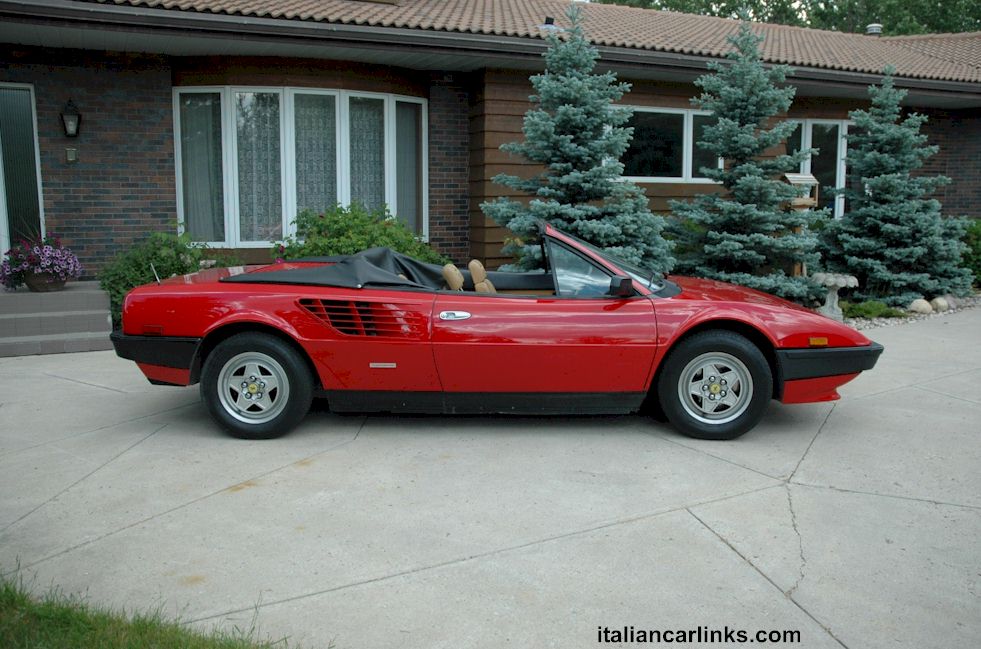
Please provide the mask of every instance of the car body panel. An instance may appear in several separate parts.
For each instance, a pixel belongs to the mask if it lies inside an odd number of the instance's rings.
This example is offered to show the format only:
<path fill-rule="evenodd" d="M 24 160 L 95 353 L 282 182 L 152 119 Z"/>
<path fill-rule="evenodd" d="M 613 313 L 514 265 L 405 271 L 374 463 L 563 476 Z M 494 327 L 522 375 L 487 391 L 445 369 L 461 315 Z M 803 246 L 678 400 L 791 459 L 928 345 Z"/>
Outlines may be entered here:
<path fill-rule="evenodd" d="M 459 293 L 441 293 L 436 296 L 433 338 L 433 349 L 444 390 L 450 392 L 635 392 L 646 391 L 656 350 L 657 329 L 652 303 L 642 296 L 629 299 L 572 299 L 517 297 Z M 467 313 L 466 320 L 443 320 L 437 315 L 442 312 Z"/>

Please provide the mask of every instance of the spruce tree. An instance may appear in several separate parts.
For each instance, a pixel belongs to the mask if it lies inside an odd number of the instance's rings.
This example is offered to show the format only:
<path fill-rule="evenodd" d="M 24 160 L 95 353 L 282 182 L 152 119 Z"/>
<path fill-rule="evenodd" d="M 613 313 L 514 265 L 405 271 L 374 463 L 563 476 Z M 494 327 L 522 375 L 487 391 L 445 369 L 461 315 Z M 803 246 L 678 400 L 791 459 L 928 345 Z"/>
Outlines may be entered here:
<path fill-rule="evenodd" d="M 503 249 L 517 259 L 514 269 L 537 269 L 541 263 L 539 246 L 524 244 L 538 233 L 537 220 L 544 220 L 622 258 L 660 272 L 667 272 L 673 263 L 668 242 L 661 236 L 666 221 L 652 213 L 643 190 L 632 183 L 621 181 L 623 166 L 619 161 L 632 139 L 632 129 L 624 126 L 631 116 L 631 110 L 613 104 L 629 90 L 629 84 L 618 82 L 615 73 L 595 74 L 598 53 L 585 36 L 580 24 L 581 8 L 572 5 L 567 14 L 571 26 L 561 34 L 557 30 L 547 35 L 549 47 L 545 54 L 545 72 L 530 77 L 535 93 L 529 99 L 535 105 L 524 114 L 523 142 L 504 144 L 501 149 L 544 167 L 543 171 L 529 178 L 503 174 L 494 177 L 494 182 L 533 196 L 527 204 L 502 197 L 480 205 L 484 212 L 516 235 Z"/>
<path fill-rule="evenodd" d="M 764 67 L 759 48 L 763 38 L 754 34 L 745 20 L 736 35 L 728 39 L 735 49 L 727 55 L 728 62 L 710 62 L 710 73 L 695 80 L 704 93 L 692 100 L 693 105 L 712 112 L 713 121 L 705 127 L 697 145 L 725 160 L 725 169 L 701 168 L 701 175 L 721 183 L 725 193 L 700 195 L 690 202 L 672 201 L 671 206 L 675 218 L 671 229 L 676 239 L 679 272 L 736 283 L 791 299 L 804 300 L 819 293 L 817 286 L 807 277 L 789 275 L 795 264 L 813 264 L 818 260 L 816 236 L 807 229 L 821 211 L 788 211 L 785 204 L 798 194 L 794 188 L 780 179 L 782 173 L 798 171 L 801 161 L 816 150 L 810 149 L 768 158 L 768 151 L 784 143 L 797 125 L 789 121 L 773 122 L 775 117 L 788 111 L 795 93 L 794 87 L 780 87 L 790 70 L 785 66 Z"/>
<path fill-rule="evenodd" d="M 848 210 L 841 220 L 829 222 L 821 236 L 827 267 L 857 276 L 860 282 L 855 296 L 861 299 L 877 299 L 896 306 L 906 306 L 913 299 L 950 293 L 965 294 L 971 289 L 972 273 L 961 265 L 966 220 L 942 218 L 940 202 L 931 196 L 937 188 L 950 182 L 946 176 L 914 175 L 939 148 L 927 144 L 927 137 L 919 131 L 928 118 L 914 113 L 903 118 L 900 105 L 907 92 L 894 87 L 893 70 L 888 67 L 882 85 L 869 87 L 870 109 L 849 112 L 852 123 L 848 137 L 848 187 L 840 191 L 847 199 Z"/>

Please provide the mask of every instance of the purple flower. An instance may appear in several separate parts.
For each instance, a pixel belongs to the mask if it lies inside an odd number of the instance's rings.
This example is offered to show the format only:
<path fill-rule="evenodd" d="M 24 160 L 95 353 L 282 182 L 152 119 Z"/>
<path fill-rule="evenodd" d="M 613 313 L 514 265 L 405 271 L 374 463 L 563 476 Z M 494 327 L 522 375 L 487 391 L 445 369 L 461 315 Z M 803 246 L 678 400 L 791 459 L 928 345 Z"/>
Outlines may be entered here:
<path fill-rule="evenodd" d="M 7 289 L 14 289 L 23 283 L 26 274 L 36 272 L 48 272 L 64 280 L 81 277 L 82 267 L 76 255 L 69 249 L 64 247 L 59 239 L 52 234 L 30 241 L 22 240 L 19 247 L 12 248 L 5 253 L 5 258 L 0 264 L 0 281 Z"/>

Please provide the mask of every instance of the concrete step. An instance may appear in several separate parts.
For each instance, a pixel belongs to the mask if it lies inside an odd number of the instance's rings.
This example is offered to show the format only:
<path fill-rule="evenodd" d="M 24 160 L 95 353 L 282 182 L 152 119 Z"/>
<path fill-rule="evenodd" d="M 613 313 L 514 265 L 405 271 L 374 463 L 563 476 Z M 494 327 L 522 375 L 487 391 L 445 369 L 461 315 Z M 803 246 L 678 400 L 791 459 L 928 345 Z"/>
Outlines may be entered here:
<path fill-rule="evenodd" d="M 111 329 L 111 321 L 108 310 L 90 310 L 26 313 L 0 314 L 0 341 L 8 337 L 81 333 L 109 333 Z"/>
<path fill-rule="evenodd" d="M 113 348 L 108 333 L 98 333 L 90 332 L 85 333 L 20 336 L 0 338 L 0 357 L 22 356 L 42 354 L 65 353 L 108 350 Z"/>
<path fill-rule="evenodd" d="M 0 291 L 0 315 L 24 314 L 84 310 L 109 310 L 109 295 L 99 288 L 98 282 L 92 281 L 66 283 L 64 290 L 46 293 L 33 293 L 22 287 L 15 291 Z"/>
<path fill-rule="evenodd" d="M 0 291 L 0 357 L 112 349 L 109 337 L 111 326 L 108 295 L 100 289 L 97 282 L 68 282 L 64 290 L 46 293 L 32 293 L 23 288 L 16 291 Z"/>

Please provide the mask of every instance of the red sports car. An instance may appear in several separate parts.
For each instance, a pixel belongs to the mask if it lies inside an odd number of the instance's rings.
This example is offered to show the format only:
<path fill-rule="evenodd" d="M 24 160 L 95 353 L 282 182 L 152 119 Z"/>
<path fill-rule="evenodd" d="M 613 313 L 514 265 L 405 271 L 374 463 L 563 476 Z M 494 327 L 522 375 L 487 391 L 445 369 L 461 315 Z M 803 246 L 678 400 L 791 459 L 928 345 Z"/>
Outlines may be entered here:
<path fill-rule="evenodd" d="M 706 439 L 731 439 L 747 432 L 761 419 L 771 397 L 787 404 L 838 400 L 837 388 L 874 365 L 883 348 L 853 329 L 794 304 L 753 290 L 713 281 L 671 276 L 662 278 L 608 254 L 576 238 L 544 224 L 541 241 L 545 270 L 531 273 L 487 272 L 474 260 L 466 271 L 424 263 L 381 247 L 339 258 L 319 258 L 246 269 L 213 269 L 136 288 L 124 299 L 123 330 L 112 335 L 118 356 L 136 361 L 151 383 L 183 386 L 200 383 L 201 395 L 215 421 L 235 436 L 253 439 L 281 436 L 303 420 L 314 396 L 325 397 L 334 412 L 583 414 L 630 413 L 648 406 L 661 412 L 683 434 Z"/>

